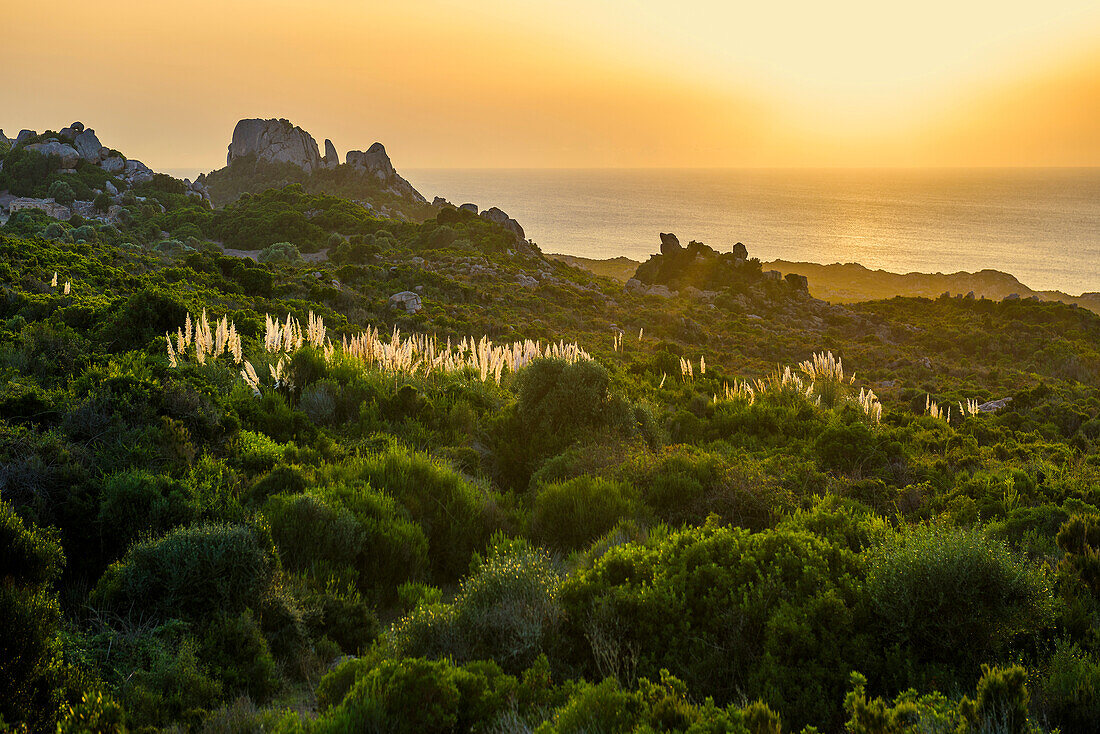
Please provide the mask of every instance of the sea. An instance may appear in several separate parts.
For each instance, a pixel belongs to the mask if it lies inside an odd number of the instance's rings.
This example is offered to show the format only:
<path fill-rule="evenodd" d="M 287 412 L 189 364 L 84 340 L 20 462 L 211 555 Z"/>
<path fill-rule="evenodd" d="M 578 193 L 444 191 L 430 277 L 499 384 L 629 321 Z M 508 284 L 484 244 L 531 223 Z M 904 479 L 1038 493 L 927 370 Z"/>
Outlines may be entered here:
<path fill-rule="evenodd" d="M 1010 273 L 1035 290 L 1060 290 L 1073 295 L 1100 290 L 1100 168 L 1055 169 L 701 169 L 537 169 L 417 169 L 400 171 L 429 200 L 439 195 L 456 204 L 471 202 L 484 209 L 496 205 L 515 218 L 543 251 L 603 259 L 624 256 L 641 261 L 659 250 L 659 232 L 674 232 L 683 244 L 696 239 L 724 252 L 742 241 L 752 257 L 827 264 L 852 262 L 892 272 L 948 273 L 994 269 Z"/>

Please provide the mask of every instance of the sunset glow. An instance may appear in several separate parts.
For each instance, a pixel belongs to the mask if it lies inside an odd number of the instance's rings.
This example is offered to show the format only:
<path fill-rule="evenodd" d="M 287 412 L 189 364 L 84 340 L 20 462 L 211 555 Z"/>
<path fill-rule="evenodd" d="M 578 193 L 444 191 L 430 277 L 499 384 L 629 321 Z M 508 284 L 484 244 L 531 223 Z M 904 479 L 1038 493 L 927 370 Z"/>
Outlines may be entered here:
<path fill-rule="evenodd" d="M 442 0 L 404 4 L 329 0 L 311 3 L 200 0 L 184 5 L 112 0 L 98 4 L 54 2 L 57 12 L 10 15 L 0 59 L 8 73 L 0 90 L 0 125 L 11 136 L 21 128 L 56 128 L 78 117 L 156 167 L 210 169 L 222 165 L 231 127 L 240 117 L 288 117 L 344 152 L 381 139 L 404 167 L 1037 166 L 1100 166 L 1100 4 L 1083 0 L 1053 3 L 931 2 L 901 10 L 887 3 L 609 2 L 491 0 L 474 4 Z"/>

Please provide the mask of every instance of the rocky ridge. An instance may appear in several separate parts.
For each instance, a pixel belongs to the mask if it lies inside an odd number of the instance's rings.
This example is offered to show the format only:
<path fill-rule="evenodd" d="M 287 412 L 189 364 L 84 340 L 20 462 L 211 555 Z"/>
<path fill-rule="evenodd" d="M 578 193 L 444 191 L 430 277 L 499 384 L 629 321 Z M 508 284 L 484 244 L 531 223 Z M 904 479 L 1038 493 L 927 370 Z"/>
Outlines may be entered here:
<path fill-rule="evenodd" d="M 337 169 L 341 164 L 335 145 L 327 138 L 324 142 L 324 156 L 322 157 L 316 140 L 307 131 L 285 119 L 248 118 L 237 121 L 227 155 L 227 166 L 232 166 L 235 161 L 252 159 L 270 163 L 290 163 L 309 173 L 324 169 Z M 417 203 L 427 203 L 426 199 L 405 179 L 398 174 L 383 145 L 377 141 L 365 151 L 348 151 L 344 163 L 351 168 L 374 177 L 386 192 Z"/>

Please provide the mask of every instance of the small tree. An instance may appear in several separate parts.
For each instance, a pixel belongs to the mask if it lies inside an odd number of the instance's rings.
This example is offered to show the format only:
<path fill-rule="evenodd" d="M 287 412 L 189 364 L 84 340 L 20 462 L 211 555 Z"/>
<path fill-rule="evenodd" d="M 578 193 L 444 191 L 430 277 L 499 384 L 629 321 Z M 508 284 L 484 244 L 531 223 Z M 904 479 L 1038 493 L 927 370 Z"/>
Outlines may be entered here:
<path fill-rule="evenodd" d="M 51 184 L 48 190 L 48 195 L 57 202 L 64 205 L 70 205 L 75 199 L 75 193 L 73 189 L 67 182 L 58 180 Z"/>
<path fill-rule="evenodd" d="M 289 263 L 298 262 L 302 260 L 301 254 L 298 248 L 293 244 L 289 242 L 277 242 L 262 250 L 258 257 L 259 262 L 268 263 Z"/>

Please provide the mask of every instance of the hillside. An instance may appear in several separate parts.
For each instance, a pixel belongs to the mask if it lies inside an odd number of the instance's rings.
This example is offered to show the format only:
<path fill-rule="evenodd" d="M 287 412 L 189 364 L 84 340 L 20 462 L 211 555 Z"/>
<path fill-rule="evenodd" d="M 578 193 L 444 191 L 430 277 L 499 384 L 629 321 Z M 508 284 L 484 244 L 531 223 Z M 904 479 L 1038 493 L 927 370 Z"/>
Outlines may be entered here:
<path fill-rule="evenodd" d="M 986 722 L 974 708 L 993 687 L 1026 703 L 1032 719 L 1073 730 L 1099 701 L 1073 687 L 1100 667 L 1093 644 L 1098 605 L 1089 581 L 1090 538 L 1100 509 L 1100 317 L 1082 308 L 1030 301 L 900 298 L 849 305 L 828 304 L 740 256 L 734 265 L 693 245 L 656 256 L 645 288 L 630 287 L 516 246 L 516 233 L 471 211 L 445 206 L 423 224 L 377 218 L 359 205 L 290 187 L 247 197 L 210 215 L 209 225 L 258 244 L 307 223 L 301 242 L 333 243 L 327 259 L 306 263 L 285 248 L 264 262 L 225 256 L 218 248 L 140 248 L 96 228 L 77 240 L 0 232 L 0 565 L 0 605 L 22 632 L 2 636 L 0 717 L 44 731 L 94 720 L 142 730 L 325 732 L 400 725 L 408 732 L 474 730 L 506 725 L 560 731 L 640 727 L 724 731 L 839 730 L 868 706 L 903 715 Z"/>
<path fill-rule="evenodd" d="M 383 145 L 375 142 L 367 151 L 348 151 L 343 164 L 332 141 L 325 139 L 325 155 L 321 156 L 317 142 L 309 133 L 285 120 L 244 119 L 237 123 L 229 149 L 226 167 L 200 176 L 198 181 L 209 189 L 213 203 L 218 207 L 234 202 L 244 193 L 256 193 L 293 184 L 301 185 L 305 192 L 337 196 L 353 201 L 385 217 L 416 221 L 432 216 L 433 210 L 424 197 L 396 171 Z"/>

